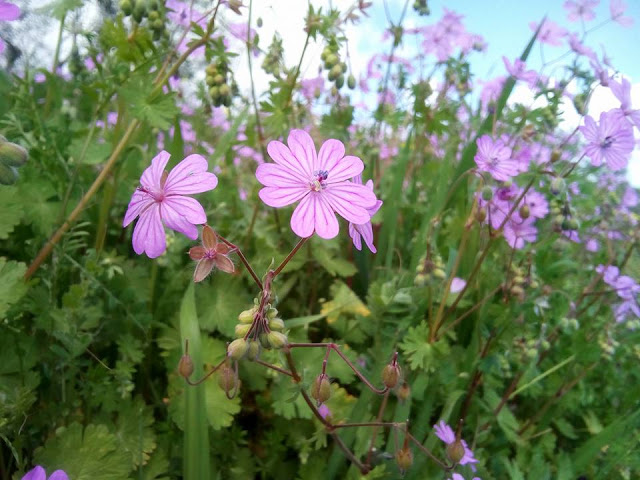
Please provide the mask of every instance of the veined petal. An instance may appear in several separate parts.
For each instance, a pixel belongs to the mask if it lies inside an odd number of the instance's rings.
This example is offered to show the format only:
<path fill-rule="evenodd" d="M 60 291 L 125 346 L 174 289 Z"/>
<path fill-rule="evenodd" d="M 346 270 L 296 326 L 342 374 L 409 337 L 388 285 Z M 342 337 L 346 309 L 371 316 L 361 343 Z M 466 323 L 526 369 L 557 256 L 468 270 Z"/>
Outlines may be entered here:
<path fill-rule="evenodd" d="M 133 194 L 127 209 L 125 216 L 123 220 L 123 227 L 127 227 L 130 223 L 148 207 L 156 201 L 151 196 L 137 189 Z"/>
<path fill-rule="evenodd" d="M 332 194 L 327 190 L 322 193 L 326 200 L 334 211 L 350 222 L 359 225 L 370 221 L 370 216 L 364 207 L 350 202 Z"/>
<path fill-rule="evenodd" d="M 370 251 L 373 253 L 377 253 L 376 248 L 373 243 L 373 234 L 371 221 L 361 225 L 355 225 L 354 227 L 357 232 L 361 235 Z"/>
<path fill-rule="evenodd" d="M 159 204 L 155 203 L 143 212 L 135 226 L 133 234 L 133 243 L 134 251 L 138 254 L 146 253 L 151 258 L 155 258 L 161 255 L 166 249 L 166 239 L 161 217 Z"/>
<path fill-rule="evenodd" d="M 355 226 L 353 223 L 349 223 L 349 234 L 352 239 L 354 245 L 357 250 L 362 250 L 362 246 L 361 237 L 360 233 L 356 230 Z"/>
<path fill-rule="evenodd" d="M 299 175 L 293 174 L 290 169 L 274 163 L 265 163 L 259 165 L 256 171 L 256 177 L 259 182 L 268 187 L 296 187 L 307 186 L 309 183 L 309 179 L 306 180 L 302 180 Z"/>
<path fill-rule="evenodd" d="M 332 167 L 328 172 L 328 183 L 340 182 L 358 176 L 364 169 L 364 164 L 360 158 L 353 156 L 345 156 L 335 164 Z"/>
<path fill-rule="evenodd" d="M 167 227 L 183 234 L 192 240 L 196 240 L 198 237 L 198 230 L 196 226 L 185 218 L 179 211 L 175 209 L 171 203 L 165 201 L 160 204 L 160 214 L 162 219 Z"/>
<path fill-rule="evenodd" d="M 309 237 L 313 234 L 315 226 L 315 212 L 316 208 L 314 195 L 306 195 L 295 209 L 291 218 L 291 227 L 295 234 L 303 238 Z"/>
<path fill-rule="evenodd" d="M 215 174 L 207 172 L 208 164 L 207 160 L 203 156 L 196 154 L 188 156 L 174 167 L 169 174 L 165 183 L 164 190 L 167 195 L 179 195 L 200 193 L 214 189 L 217 186 L 218 180 Z"/>
<path fill-rule="evenodd" d="M 308 182 L 312 177 L 312 172 L 305 163 L 303 163 L 296 157 L 294 155 L 288 147 L 281 142 L 277 141 L 270 141 L 267 147 L 268 154 L 273 159 L 275 163 L 286 169 L 291 175 L 296 177 L 302 182 Z"/>
<path fill-rule="evenodd" d="M 323 143 L 318 153 L 318 169 L 321 170 L 331 171 L 335 166 L 345 155 L 345 148 L 343 143 L 336 139 L 329 139 Z"/>
<path fill-rule="evenodd" d="M 212 270 L 215 265 L 215 260 L 207 258 L 204 258 L 198 262 L 195 269 L 194 274 L 194 282 L 199 282 L 203 280 L 210 274 Z"/>
<path fill-rule="evenodd" d="M 279 208 L 292 204 L 301 199 L 310 193 L 310 189 L 303 187 L 288 188 L 280 187 L 264 187 L 259 192 L 259 196 L 265 204 L 272 207 Z"/>
<path fill-rule="evenodd" d="M 205 226 L 202 231 L 202 239 L 204 247 L 208 250 L 218 250 L 217 248 L 218 240 L 217 236 L 211 227 Z"/>
<path fill-rule="evenodd" d="M 162 205 L 168 205 L 182 216 L 189 222 L 193 224 L 203 224 L 207 222 L 206 214 L 201 204 L 193 198 L 179 195 L 172 195 L 164 198 Z"/>
<path fill-rule="evenodd" d="M 161 190 L 161 183 L 162 175 L 170 158 L 170 154 L 163 150 L 153 158 L 151 164 L 143 173 L 141 177 L 141 184 L 146 188 L 150 190 Z"/>
<path fill-rule="evenodd" d="M 350 203 L 368 208 L 374 207 L 377 201 L 377 198 L 372 190 L 363 185 L 359 185 L 348 181 L 344 181 L 336 184 L 329 184 L 323 193 L 328 193 L 333 197 L 346 203 Z"/>
<path fill-rule="evenodd" d="M 215 258 L 215 266 L 222 271 L 228 273 L 233 273 L 235 269 L 233 262 L 227 257 L 223 255 L 217 255 Z"/>
<path fill-rule="evenodd" d="M 315 197 L 316 208 L 315 209 L 315 219 L 314 223 L 316 232 L 321 238 L 330 239 L 338 235 L 339 231 L 339 223 L 331 206 L 327 200 L 321 195 L 311 195 Z"/>
<path fill-rule="evenodd" d="M 193 260 L 197 261 L 202 259 L 206 253 L 207 250 L 202 246 L 195 246 L 191 248 L 190 247 L 189 254 L 190 258 Z"/>
<path fill-rule="evenodd" d="M 305 130 L 293 129 L 289 134 L 287 141 L 289 149 L 303 166 L 309 177 L 318 169 L 318 163 L 315 145 L 310 135 Z"/>

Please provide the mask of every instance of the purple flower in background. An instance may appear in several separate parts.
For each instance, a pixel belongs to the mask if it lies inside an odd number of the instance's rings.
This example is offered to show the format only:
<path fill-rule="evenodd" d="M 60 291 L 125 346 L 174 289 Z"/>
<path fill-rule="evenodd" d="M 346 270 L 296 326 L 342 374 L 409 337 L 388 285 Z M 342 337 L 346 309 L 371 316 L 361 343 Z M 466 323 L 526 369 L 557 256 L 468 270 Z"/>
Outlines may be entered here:
<path fill-rule="evenodd" d="M 287 139 L 288 146 L 278 141 L 271 141 L 266 149 L 275 163 L 266 163 L 259 165 L 256 174 L 257 180 L 265 186 L 258 193 L 263 202 L 272 207 L 278 208 L 300 202 L 294 211 L 291 220 L 292 230 L 299 236 L 305 238 L 317 233 L 321 238 L 329 239 L 337 236 L 339 229 L 336 213 L 358 226 L 370 222 L 370 215 L 367 209 L 375 206 L 377 199 L 374 193 L 366 186 L 353 183 L 349 179 L 358 175 L 364 170 L 364 163 L 356 156 L 345 156 L 345 148 L 341 141 L 331 139 L 324 142 L 318 153 L 310 135 L 303 130 L 293 129 Z"/>
<path fill-rule="evenodd" d="M 453 443 L 457 440 L 455 434 L 452 428 L 442 420 L 438 424 L 434 425 L 434 429 L 436 436 L 446 444 L 448 445 Z M 472 464 L 479 462 L 474 456 L 473 452 L 469 448 L 467 444 L 464 440 L 461 440 L 465 452 L 463 458 L 459 461 L 459 465 Z M 475 471 L 473 464 L 471 468 Z"/>
<path fill-rule="evenodd" d="M 169 10 L 167 17 L 174 23 L 176 23 L 184 27 L 190 27 L 192 22 L 198 22 L 199 27 L 206 28 L 206 17 L 203 17 L 202 13 L 192 8 L 189 3 L 178 0 L 166 0 L 166 6 Z"/>
<path fill-rule="evenodd" d="M 36 466 L 22 477 L 22 480 L 69 480 L 68 475 L 62 470 L 56 470 L 47 478 L 46 472 L 44 468 L 40 466 Z"/>
<path fill-rule="evenodd" d="M 612 79 L 609 83 L 609 87 L 612 92 L 621 103 L 621 107 L 613 111 L 629 119 L 636 127 L 640 129 L 640 109 L 632 109 L 631 92 L 631 84 L 626 78 L 622 78 L 620 83 Z"/>
<path fill-rule="evenodd" d="M 508 73 L 518 80 L 524 81 L 532 88 L 534 87 L 537 80 L 538 76 L 537 72 L 533 70 L 526 70 L 526 63 L 518 58 L 515 59 L 512 65 L 506 56 L 502 56 L 503 62 Z"/>
<path fill-rule="evenodd" d="M 534 224 L 535 219 L 531 218 L 523 221 L 512 217 L 504 226 L 503 235 L 506 241 L 512 248 L 517 249 L 523 248 L 526 242 L 534 242 L 537 238 L 537 229 Z"/>
<path fill-rule="evenodd" d="M 451 479 L 447 479 L 450 480 L 465 480 L 463 476 L 461 474 L 457 473 L 453 473 Z M 482 480 L 478 477 L 473 477 L 472 480 Z"/>
<path fill-rule="evenodd" d="M 615 171 L 625 168 L 630 154 L 634 148 L 634 140 L 632 128 L 626 121 L 614 112 L 603 112 L 600 116 L 600 122 L 597 124 L 591 116 L 585 116 L 585 124 L 580 129 L 588 143 L 585 149 L 585 153 L 591 160 L 592 165 L 596 166 L 600 166 L 604 161 L 611 170 Z"/>
<path fill-rule="evenodd" d="M 591 59 L 597 59 L 597 56 L 594 50 L 587 46 L 583 44 L 578 34 L 574 33 L 570 33 L 568 41 L 570 48 L 576 53 L 587 57 Z"/>
<path fill-rule="evenodd" d="M 367 222 L 359 225 L 349 222 L 349 235 L 351 236 L 353 243 L 357 250 L 362 250 L 362 239 L 364 239 L 365 243 L 372 253 L 378 252 L 373 244 L 373 234 L 371 220 Z M 381 200 L 377 200 L 373 207 L 366 209 L 371 218 L 377 212 L 383 203 Z M 354 184 L 362 185 L 362 179 L 361 175 L 357 175 L 352 180 Z M 369 179 L 366 183 L 366 187 L 370 189 L 373 193 L 373 181 Z"/>
<path fill-rule="evenodd" d="M 164 226 L 179 232 L 194 240 L 198 238 L 198 230 L 195 224 L 203 224 L 207 221 L 204 209 L 198 201 L 185 195 L 200 193 L 214 189 L 219 181 L 213 173 L 207 172 L 208 161 L 200 155 L 190 155 L 180 162 L 167 175 L 165 168 L 170 157 L 169 152 L 163 151 L 152 159 L 152 164 L 144 171 L 140 180 L 140 185 L 133 194 L 123 221 L 123 227 L 128 226 L 135 218 L 140 217 L 133 231 L 133 247 L 137 254 L 146 253 L 151 259 L 160 256 L 166 249 Z"/>
<path fill-rule="evenodd" d="M 567 16 L 569 21 L 574 22 L 580 20 L 587 22 L 592 20 L 596 17 L 594 9 L 598 4 L 600 0 L 566 0 L 563 6 L 568 12 Z"/>
<path fill-rule="evenodd" d="M 530 213 L 530 217 L 540 218 L 544 218 L 549 212 L 548 203 L 544 195 L 538 192 L 534 191 L 529 191 L 523 199 L 523 203 L 529 207 Z"/>
<path fill-rule="evenodd" d="M 463 290 L 466 285 L 466 281 L 465 280 L 458 277 L 454 277 L 452 280 L 450 290 L 451 293 L 457 293 Z"/>
<path fill-rule="evenodd" d="M 317 77 L 309 79 L 305 79 L 301 81 L 301 91 L 303 95 L 308 101 L 312 101 L 314 98 L 318 98 L 324 91 L 324 79 L 322 75 L 317 76 Z"/>
<path fill-rule="evenodd" d="M 552 46 L 562 46 L 562 40 L 567 34 L 567 30 L 561 27 L 556 23 L 550 20 L 546 19 L 539 32 L 537 40 Z M 529 23 L 530 28 L 534 31 L 537 29 L 539 24 L 535 22 Z"/>
<path fill-rule="evenodd" d="M 12 21 L 17 20 L 20 16 L 21 12 L 18 6 L 12 3 L 4 1 L 0 1 L 0 21 Z M 0 38 L 0 54 L 4 51 L 5 47 L 4 43 Z"/>
<path fill-rule="evenodd" d="M 493 141 L 489 135 L 484 135 L 476 141 L 478 149 L 474 159 L 480 171 L 487 172 L 495 179 L 501 181 L 506 181 L 519 173 L 518 163 L 511 158 L 511 149 L 505 146 L 501 140 Z"/>
<path fill-rule="evenodd" d="M 633 25 L 633 19 L 630 17 L 624 16 L 627 6 L 622 0 L 610 0 L 610 9 L 611 19 L 615 21 L 621 25 L 625 27 L 629 27 Z"/>
<path fill-rule="evenodd" d="M 318 412 L 323 419 L 325 419 L 330 416 L 331 416 L 331 412 L 328 406 L 324 403 L 318 407 Z"/>

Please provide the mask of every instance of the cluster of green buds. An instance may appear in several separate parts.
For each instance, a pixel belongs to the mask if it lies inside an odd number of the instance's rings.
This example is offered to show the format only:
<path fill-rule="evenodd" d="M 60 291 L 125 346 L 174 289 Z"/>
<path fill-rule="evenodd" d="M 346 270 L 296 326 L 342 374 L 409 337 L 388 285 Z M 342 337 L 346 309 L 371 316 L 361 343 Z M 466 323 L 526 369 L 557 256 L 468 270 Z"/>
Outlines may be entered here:
<path fill-rule="evenodd" d="M 246 357 L 251 360 L 255 359 L 259 356 L 261 348 L 272 349 L 281 349 L 288 343 L 287 335 L 283 333 L 285 326 L 283 320 L 277 316 L 278 312 L 276 308 L 267 303 L 261 312 L 258 300 L 256 298 L 254 307 L 240 313 L 238 317 L 239 322 L 235 328 L 236 340 L 230 343 L 227 350 L 228 356 L 236 360 Z"/>
<path fill-rule="evenodd" d="M 426 16 L 430 14 L 430 10 L 427 3 L 427 0 L 415 0 L 413 4 L 413 9 L 421 16 Z"/>
<path fill-rule="evenodd" d="M 143 22 L 145 18 L 148 20 L 148 27 L 153 31 L 154 39 L 158 39 L 166 32 L 165 21 L 165 17 L 163 9 L 163 3 L 158 0 L 121 0 L 119 6 L 124 16 L 130 16 L 139 24 Z"/>
<path fill-rule="evenodd" d="M 541 351 L 548 350 L 551 346 L 549 341 L 542 335 L 540 338 L 532 337 L 531 338 L 519 337 L 514 340 L 514 346 L 516 351 L 519 351 L 523 358 L 523 361 L 528 361 L 536 359 Z"/>
<path fill-rule="evenodd" d="M 552 217 L 552 227 L 556 232 L 578 230 L 580 226 L 578 221 L 572 213 L 570 206 L 568 202 L 557 198 L 551 200 L 550 210 Z"/>
<path fill-rule="evenodd" d="M 229 67 L 225 59 L 220 57 L 213 63 L 209 64 L 206 68 L 206 83 L 209 88 L 209 95 L 214 106 L 218 107 L 223 105 L 229 107 L 231 104 L 234 91 L 234 85 L 230 85 L 228 80 L 229 72 Z"/>
<path fill-rule="evenodd" d="M 273 38 L 262 65 L 264 71 L 276 77 L 280 77 L 283 55 L 284 51 L 281 38 L 278 34 L 274 34 Z"/>
<path fill-rule="evenodd" d="M 345 84 L 345 74 L 347 71 L 347 64 L 340 59 L 339 52 L 339 46 L 336 40 L 332 40 L 323 50 L 321 54 L 321 59 L 324 63 L 324 69 L 328 71 L 328 80 L 335 83 L 331 93 L 337 94 L 337 91 Z M 347 78 L 347 84 L 350 89 L 354 89 L 356 85 L 356 80 L 352 73 Z"/>
<path fill-rule="evenodd" d="M 14 143 L 8 142 L 6 138 L 0 135 L 0 184 L 5 185 L 10 185 L 15 183 L 17 179 L 17 168 L 25 164 L 28 158 L 28 152 L 22 147 Z"/>
<path fill-rule="evenodd" d="M 575 318 L 562 317 L 559 321 L 559 325 L 562 330 L 566 333 L 567 333 L 578 330 L 580 326 L 579 321 Z"/>
<path fill-rule="evenodd" d="M 440 255 L 436 253 L 432 254 L 430 260 L 424 255 L 420 260 L 416 268 L 416 275 L 414 279 L 414 286 L 425 286 L 433 280 L 442 280 L 446 278 L 445 265 Z"/>
<path fill-rule="evenodd" d="M 598 343 L 601 349 L 602 349 L 602 353 L 605 358 L 610 359 L 614 356 L 616 350 L 619 346 L 619 342 L 614 339 L 606 330 L 600 333 L 598 339 Z"/>

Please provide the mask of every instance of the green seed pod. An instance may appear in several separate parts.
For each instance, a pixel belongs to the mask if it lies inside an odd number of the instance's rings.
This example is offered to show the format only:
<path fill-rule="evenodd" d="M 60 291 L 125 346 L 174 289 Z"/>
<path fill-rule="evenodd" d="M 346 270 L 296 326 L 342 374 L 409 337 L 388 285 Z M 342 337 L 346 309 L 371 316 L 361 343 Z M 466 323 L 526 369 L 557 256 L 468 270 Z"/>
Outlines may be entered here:
<path fill-rule="evenodd" d="M 427 281 L 427 277 L 424 273 L 419 273 L 415 276 L 414 281 L 414 285 L 418 287 L 421 287 L 425 285 Z"/>
<path fill-rule="evenodd" d="M 447 445 L 446 449 L 446 453 L 451 462 L 457 465 L 464 456 L 465 452 L 464 447 L 459 439 L 456 439 L 455 441 Z"/>
<path fill-rule="evenodd" d="M 4 164 L 0 163 L 0 184 L 5 185 L 11 185 L 15 183 L 17 179 L 17 175 L 15 171 L 10 167 Z"/>
<path fill-rule="evenodd" d="M 247 324 L 251 324 L 253 321 L 257 308 L 253 307 L 255 308 L 248 309 L 244 311 L 239 314 L 238 319 L 240 323 Z"/>
<path fill-rule="evenodd" d="M 28 158 L 28 154 L 27 150 L 20 146 L 16 144 L 12 143 L 5 143 L 0 145 L 0 163 L 4 163 L 5 165 L 17 167 L 21 166 L 25 164 Z"/>
<path fill-rule="evenodd" d="M 178 365 L 178 372 L 183 378 L 188 379 L 194 371 L 194 367 L 193 362 L 191 358 L 188 354 L 184 354 L 181 358 Z"/>
<path fill-rule="evenodd" d="M 408 399 L 410 397 L 411 393 L 411 389 L 408 383 L 407 382 L 403 382 L 403 384 L 395 391 L 397 396 L 399 400 L 404 401 Z"/>
<path fill-rule="evenodd" d="M 271 347 L 271 345 L 268 338 L 268 334 L 263 332 L 259 334 L 259 339 L 260 343 L 263 348 L 270 349 Z"/>
<path fill-rule="evenodd" d="M 267 335 L 268 341 L 271 347 L 275 349 L 280 349 L 287 344 L 288 340 L 286 335 L 280 332 L 276 331 L 270 331 Z"/>
<path fill-rule="evenodd" d="M 577 219 L 575 218 L 570 218 L 569 221 L 569 230 L 578 230 L 579 228 L 579 223 Z"/>
<path fill-rule="evenodd" d="M 215 84 L 220 85 L 224 84 L 225 82 L 225 78 L 221 73 L 220 75 L 219 73 L 212 77 Z"/>
<path fill-rule="evenodd" d="M 277 317 L 278 311 L 276 308 L 269 306 L 269 308 L 267 312 L 267 319 L 271 320 Z"/>
<path fill-rule="evenodd" d="M 256 23 L 258 28 L 261 28 L 263 25 L 263 21 L 261 17 L 258 17 L 257 21 Z"/>
<path fill-rule="evenodd" d="M 215 84 L 215 82 L 214 77 L 210 76 L 211 75 L 206 75 L 205 80 L 206 84 L 210 87 L 214 86 Z"/>
<path fill-rule="evenodd" d="M 231 89 L 229 85 L 227 84 L 223 84 L 218 87 L 219 89 L 219 93 L 221 97 L 230 97 L 231 95 Z"/>
<path fill-rule="evenodd" d="M 250 340 L 249 342 L 249 346 L 247 354 L 247 358 L 252 361 L 257 359 L 259 356 L 261 349 L 260 343 L 254 340 Z"/>
<path fill-rule="evenodd" d="M 528 358 L 533 359 L 537 357 L 538 353 L 537 349 L 535 348 L 529 348 L 528 350 L 527 348 L 526 354 Z"/>
<path fill-rule="evenodd" d="M 159 14 L 157 11 L 153 10 L 149 12 L 148 18 L 150 21 L 154 21 L 160 18 Z"/>
<path fill-rule="evenodd" d="M 212 99 L 214 101 L 220 98 L 220 94 L 219 87 L 216 87 L 214 86 L 209 89 L 209 94 Z"/>
<path fill-rule="evenodd" d="M 339 59 L 338 57 L 335 53 L 331 53 L 327 55 L 325 63 L 328 67 L 329 68 L 333 68 L 334 66 L 338 66 Z M 341 69 L 340 67 L 340 71 L 341 73 Z"/>
<path fill-rule="evenodd" d="M 446 273 L 443 269 L 439 268 L 437 268 L 433 270 L 432 274 L 435 278 L 439 279 L 443 279 L 446 277 Z"/>
<path fill-rule="evenodd" d="M 524 295 L 524 289 L 518 285 L 515 285 L 511 287 L 510 291 L 512 295 L 516 296 L 520 296 Z"/>
<path fill-rule="evenodd" d="M 550 190 L 553 195 L 557 195 L 565 191 L 566 185 L 564 179 L 560 177 L 555 177 L 552 181 L 550 185 Z"/>
<path fill-rule="evenodd" d="M 283 331 L 285 327 L 284 321 L 279 318 L 275 318 L 269 321 L 269 328 L 270 330 Z"/>
<path fill-rule="evenodd" d="M 475 216 L 476 220 L 480 223 L 484 222 L 487 216 L 487 209 L 484 207 L 477 209 Z"/>
<path fill-rule="evenodd" d="M 342 74 L 342 70 L 340 66 L 341 65 L 334 65 L 331 69 L 328 76 L 329 80 L 332 81 L 336 80 Z"/>
<path fill-rule="evenodd" d="M 352 90 L 355 89 L 356 85 L 356 80 L 352 73 L 348 76 L 347 83 L 348 88 Z"/>
<path fill-rule="evenodd" d="M 331 395 L 331 385 L 328 376 L 325 374 L 320 374 L 314 381 L 311 387 L 311 395 L 320 405 L 329 399 Z"/>
<path fill-rule="evenodd" d="M 123 12 L 124 16 L 130 16 L 133 10 L 133 6 L 130 0 L 121 0 L 120 4 L 119 5 L 121 11 Z"/>
<path fill-rule="evenodd" d="M 209 64 L 205 69 L 206 74 L 211 76 L 213 77 L 218 73 L 217 68 L 215 64 Z"/>
<path fill-rule="evenodd" d="M 530 207 L 527 205 L 522 205 L 519 210 L 519 214 L 522 219 L 526 219 L 530 217 Z"/>
<path fill-rule="evenodd" d="M 164 23 L 162 19 L 156 19 L 151 25 L 153 30 L 158 31 L 162 31 L 164 28 Z M 151 12 L 154 13 L 156 12 Z"/>
<path fill-rule="evenodd" d="M 493 196 L 493 189 L 488 186 L 484 186 L 482 190 L 481 195 L 483 200 L 488 202 L 492 200 Z"/>
<path fill-rule="evenodd" d="M 146 6 L 145 6 L 144 2 L 137 2 L 133 10 L 133 11 L 132 15 L 136 22 L 141 23 L 147 14 Z"/>
<path fill-rule="evenodd" d="M 335 83 L 336 86 L 339 90 L 344 84 L 345 80 L 344 75 L 340 75 L 336 78 Z"/>
<path fill-rule="evenodd" d="M 229 357 L 233 358 L 234 360 L 238 360 L 245 356 L 248 351 L 249 347 L 249 343 L 242 338 L 239 338 L 230 343 L 227 349 L 227 353 Z"/>

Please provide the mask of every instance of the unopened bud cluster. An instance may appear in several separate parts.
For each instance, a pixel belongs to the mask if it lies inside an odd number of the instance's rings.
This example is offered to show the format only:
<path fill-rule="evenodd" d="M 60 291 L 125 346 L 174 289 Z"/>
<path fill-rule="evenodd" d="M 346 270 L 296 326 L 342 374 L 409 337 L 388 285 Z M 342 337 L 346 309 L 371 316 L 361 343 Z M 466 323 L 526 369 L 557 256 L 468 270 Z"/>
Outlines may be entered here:
<path fill-rule="evenodd" d="M 426 16 L 430 14 L 430 10 L 427 3 L 427 0 L 415 0 L 413 4 L 413 8 L 416 13 L 421 16 Z"/>
<path fill-rule="evenodd" d="M 578 221 L 573 214 L 569 202 L 555 198 L 551 202 L 550 209 L 552 220 L 552 227 L 556 232 L 578 230 L 580 226 Z"/>
<path fill-rule="evenodd" d="M 229 84 L 229 67 L 225 59 L 220 57 L 213 63 L 209 64 L 206 68 L 206 74 L 205 81 L 209 88 L 209 95 L 214 106 L 218 107 L 223 105 L 229 107 L 231 104 L 235 88 L 233 84 Z"/>
<path fill-rule="evenodd" d="M 264 71 L 276 77 L 279 77 L 281 72 L 281 67 L 284 51 L 281 38 L 277 35 L 275 33 L 262 65 Z"/>
<path fill-rule="evenodd" d="M 26 162 L 28 158 L 28 153 L 24 148 L 14 143 L 8 142 L 6 138 L 0 135 L 0 184 L 5 185 L 10 185 L 16 182 L 17 178 L 17 167 L 23 166 Z"/>
<path fill-rule="evenodd" d="M 424 286 L 434 280 L 442 280 L 446 278 L 445 265 L 440 255 L 436 253 L 432 255 L 430 260 L 425 257 L 421 258 L 416 269 L 416 275 L 414 279 L 414 286 Z"/>
<path fill-rule="evenodd" d="M 121 10 L 125 17 L 130 16 L 139 24 L 147 19 L 149 28 L 153 31 L 154 40 L 156 40 L 163 36 L 166 32 L 165 23 L 164 2 L 157 0 L 121 0 L 119 5 Z"/>
<path fill-rule="evenodd" d="M 334 87 L 331 89 L 334 94 L 345 84 L 345 75 L 347 71 L 347 66 L 345 62 L 341 61 L 339 54 L 339 47 L 337 41 L 331 41 L 324 49 L 321 55 L 324 69 L 328 71 L 328 77 L 329 81 L 334 82 Z M 350 74 L 347 80 L 348 87 L 353 90 L 357 84 L 354 76 Z"/>
<path fill-rule="evenodd" d="M 286 334 L 283 333 L 285 326 L 283 320 L 277 316 L 279 311 L 268 303 L 260 313 L 258 301 L 255 299 L 255 306 L 240 313 L 238 317 L 239 322 L 235 327 L 235 332 L 237 339 L 230 343 L 228 347 L 228 356 L 234 359 L 238 360 L 246 356 L 251 360 L 256 359 L 259 355 L 261 348 L 272 349 L 279 349 L 285 346 L 288 340 Z"/>

